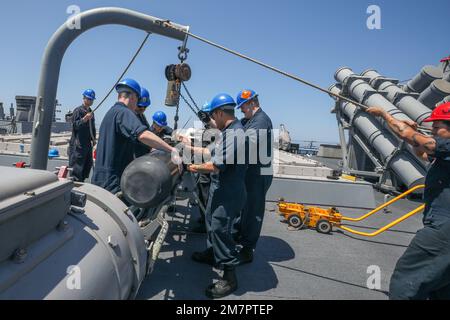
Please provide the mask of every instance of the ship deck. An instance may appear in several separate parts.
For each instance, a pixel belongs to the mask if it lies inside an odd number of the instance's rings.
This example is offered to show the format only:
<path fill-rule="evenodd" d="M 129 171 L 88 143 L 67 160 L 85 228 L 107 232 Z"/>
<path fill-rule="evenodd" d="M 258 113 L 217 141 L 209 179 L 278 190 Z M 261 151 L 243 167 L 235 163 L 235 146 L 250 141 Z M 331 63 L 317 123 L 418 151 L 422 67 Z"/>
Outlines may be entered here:
<path fill-rule="evenodd" d="M 421 225 L 421 213 L 416 215 L 396 226 L 391 230 L 372 238 L 353 235 L 338 229 L 329 235 L 320 234 L 314 230 L 308 229 L 289 231 L 286 223 L 281 222 L 281 217 L 274 211 L 275 203 L 267 203 L 262 233 L 256 249 L 253 263 L 238 267 L 237 272 L 239 287 L 237 291 L 224 299 L 250 300 L 301 299 L 383 300 L 388 298 L 389 281 L 396 263 Z M 213 280 L 219 279 L 221 272 L 206 265 L 196 263 L 189 258 L 193 252 L 205 249 L 205 235 L 190 232 L 199 216 L 197 209 L 179 205 L 175 213 L 169 215 L 170 230 L 153 272 L 141 286 L 138 299 L 170 300 L 191 299 L 205 299 L 204 290 Z M 365 221 L 348 224 L 356 229 L 366 232 L 371 232 L 417 207 L 419 203 L 407 200 L 403 200 L 390 207 L 392 213 L 379 212 Z M 368 289 L 367 282 L 369 277 L 368 266 L 376 266 L 380 268 L 381 287 L 377 289 Z M 341 209 L 345 216 L 358 217 L 367 211 L 359 209 Z M 376 193 L 377 204 L 383 203 L 383 193 Z"/>
<path fill-rule="evenodd" d="M 268 202 L 261 236 L 256 249 L 253 263 L 238 267 L 237 272 L 239 287 L 237 291 L 224 299 L 260 299 L 264 300 L 283 299 L 333 299 L 362 300 L 387 299 L 389 281 L 397 261 L 404 251 L 415 234 L 422 226 L 420 213 L 412 217 L 379 236 L 372 238 L 353 235 L 338 229 L 329 235 L 320 234 L 313 230 L 302 230 L 290 231 L 287 226 L 274 211 L 275 203 Z M 219 279 L 221 272 L 206 265 L 199 264 L 191 260 L 192 252 L 206 249 L 205 235 L 191 232 L 199 216 L 197 207 L 188 207 L 185 201 L 177 205 L 175 213 L 168 214 L 170 229 L 153 272 L 143 283 L 137 299 L 171 300 L 190 299 L 205 299 L 204 290 L 212 281 Z M 379 212 L 365 221 L 350 224 L 352 228 L 367 232 L 371 232 L 403 215 L 419 205 L 419 203 L 403 199 L 390 207 L 392 213 Z M 381 287 L 376 290 L 368 289 L 367 284 L 369 266 L 379 266 L 381 273 Z M 0 165 L 10 166 L 17 161 L 29 161 L 28 157 L 13 152 L 12 154 L 1 153 Z M 364 214 L 368 210 L 339 208 L 344 215 L 354 217 Z M 55 166 L 66 164 L 67 160 L 59 159 L 49 161 L 49 169 L 53 170 Z M 331 168 L 336 167 L 337 160 L 318 159 Z M 384 194 L 375 191 L 375 199 L 378 205 L 384 202 Z"/>

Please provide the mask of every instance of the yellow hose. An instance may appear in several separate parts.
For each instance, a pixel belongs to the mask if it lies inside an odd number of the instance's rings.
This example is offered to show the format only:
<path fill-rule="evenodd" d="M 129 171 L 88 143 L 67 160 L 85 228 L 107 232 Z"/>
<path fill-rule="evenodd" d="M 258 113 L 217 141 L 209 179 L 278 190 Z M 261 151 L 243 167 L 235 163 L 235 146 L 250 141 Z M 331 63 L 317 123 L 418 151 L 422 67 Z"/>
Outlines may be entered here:
<path fill-rule="evenodd" d="M 417 190 L 425 187 L 425 185 L 419 185 L 410 189 L 404 193 L 389 201 L 378 207 L 366 214 L 358 218 L 352 218 L 343 216 L 342 219 L 344 221 L 352 221 L 354 222 L 363 220 L 376 213 L 388 206 L 407 196 L 408 195 Z"/>
<path fill-rule="evenodd" d="M 425 204 L 422 204 L 422 205 L 396 220 L 385 226 L 372 233 L 367 233 L 354 230 L 344 226 L 337 226 L 340 228 L 351 233 L 356 234 L 361 236 L 372 237 L 376 236 L 381 233 L 387 230 L 405 220 L 417 213 L 421 211 L 425 208 Z"/>

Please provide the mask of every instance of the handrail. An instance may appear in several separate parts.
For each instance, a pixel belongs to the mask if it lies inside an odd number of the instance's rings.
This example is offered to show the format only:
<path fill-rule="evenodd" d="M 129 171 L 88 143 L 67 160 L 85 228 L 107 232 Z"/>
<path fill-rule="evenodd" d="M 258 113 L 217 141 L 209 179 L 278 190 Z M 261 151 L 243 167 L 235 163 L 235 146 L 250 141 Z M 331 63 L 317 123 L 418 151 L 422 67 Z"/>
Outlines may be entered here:
<path fill-rule="evenodd" d="M 171 22 L 171 28 L 166 27 L 167 20 L 161 19 L 123 8 L 107 7 L 84 11 L 70 18 L 69 22 L 76 21 L 80 21 L 80 28 L 69 28 L 67 23 L 64 23 L 54 34 L 48 43 L 43 56 L 41 74 L 39 82 L 36 107 L 34 118 L 31 148 L 31 169 L 47 170 L 48 154 L 48 150 L 51 132 L 51 127 L 55 105 L 57 91 L 61 66 L 66 51 L 69 47 L 80 35 L 89 30 L 104 25 L 122 25 L 182 41 L 184 46 L 187 40 L 188 26 L 184 26 Z"/>
<path fill-rule="evenodd" d="M 425 187 L 425 185 L 417 185 L 400 195 L 393 199 L 374 209 L 368 213 L 358 218 L 352 218 L 343 216 L 342 219 L 344 221 L 352 221 L 354 222 L 363 220 L 376 213 L 390 205 L 405 197 L 415 191 L 419 189 L 421 189 Z"/>
<path fill-rule="evenodd" d="M 354 230 L 344 226 L 337 226 L 340 228 L 351 233 L 363 236 L 369 237 L 373 237 L 387 230 L 405 220 L 417 213 L 421 211 L 425 208 L 425 204 L 422 204 L 422 205 L 396 220 L 383 227 L 372 233 L 367 233 Z"/>

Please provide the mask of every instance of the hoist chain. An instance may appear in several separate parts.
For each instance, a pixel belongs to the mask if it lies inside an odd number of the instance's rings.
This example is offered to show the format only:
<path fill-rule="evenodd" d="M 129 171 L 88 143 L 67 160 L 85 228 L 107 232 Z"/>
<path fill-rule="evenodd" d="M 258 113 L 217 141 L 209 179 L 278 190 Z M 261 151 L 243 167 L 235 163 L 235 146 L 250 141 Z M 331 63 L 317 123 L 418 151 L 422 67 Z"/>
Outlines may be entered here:
<path fill-rule="evenodd" d="M 176 113 L 174 119 L 174 130 L 177 130 L 178 128 L 179 112 L 180 100 L 178 99 L 176 107 Z M 177 80 L 177 87 L 178 95 L 181 96 L 181 85 L 179 84 L 179 80 Z"/>
<path fill-rule="evenodd" d="M 193 103 L 198 113 L 200 110 L 200 109 L 193 98 L 192 97 L 192 96 L 187 88 L 187 87 L 183 81 L 182 83 L 183 87 L 191 100 Z"/>

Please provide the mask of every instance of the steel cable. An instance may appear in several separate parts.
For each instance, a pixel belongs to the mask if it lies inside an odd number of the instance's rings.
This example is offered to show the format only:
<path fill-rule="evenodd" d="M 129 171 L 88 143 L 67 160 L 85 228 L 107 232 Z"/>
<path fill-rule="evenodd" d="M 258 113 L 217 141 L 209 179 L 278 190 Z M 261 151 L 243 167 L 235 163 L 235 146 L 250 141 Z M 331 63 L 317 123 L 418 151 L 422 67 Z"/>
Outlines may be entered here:
<path fill-rule="evenodd" d="M 95 112 L 107 99 L 113 91 L 117 85 L 129 69 L 134 62 L 137 57 L 141 51 L 148 39 L 151 34 L 152 33 L 147 33 L 146 37 L 145 37 L 140 46 L 137 50 L 125 69 L 124 70 L 114 85 L 105 97 L 98 105 L 98 106 L 93 109 L 92 112 Z"/>

